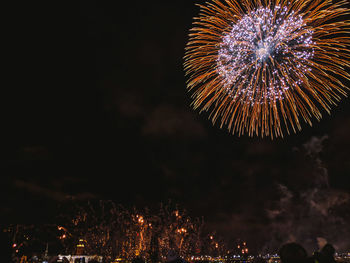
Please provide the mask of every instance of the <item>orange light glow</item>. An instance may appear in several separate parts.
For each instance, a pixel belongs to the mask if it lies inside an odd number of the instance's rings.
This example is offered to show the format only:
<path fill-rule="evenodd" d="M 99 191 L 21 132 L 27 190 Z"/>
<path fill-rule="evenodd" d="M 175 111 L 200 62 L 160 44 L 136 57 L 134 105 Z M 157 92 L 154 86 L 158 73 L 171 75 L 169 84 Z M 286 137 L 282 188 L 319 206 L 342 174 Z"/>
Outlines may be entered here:
<path fill-rule="evenodd" d="M 144 220 L 142 216 L 139 216 L 138 219 L 139 224 L 143 224 L 144 222 Z"/>
<path fill-rule="evenodd" d="M 186 233 L 187 233 L 187 230 L 184 228 L 180 228 L 182 229 L 177 229 L 176 232 L 181 234 Z"/>

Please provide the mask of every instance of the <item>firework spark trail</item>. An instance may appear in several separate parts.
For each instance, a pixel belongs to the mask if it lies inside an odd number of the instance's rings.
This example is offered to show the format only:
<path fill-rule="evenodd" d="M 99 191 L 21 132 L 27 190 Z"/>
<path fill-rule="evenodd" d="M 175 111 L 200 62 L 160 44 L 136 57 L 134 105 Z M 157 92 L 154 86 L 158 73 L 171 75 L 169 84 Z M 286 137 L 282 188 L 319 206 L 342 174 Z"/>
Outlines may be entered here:
<path fill-rule="evenodd" d="M 188 89 L 193 92 L 193 107 L 202 111 L 211 111 L 210 117 L 215 124 L 220 119 L 220 127 L 226 126 L 233 133 L 276 137 L 283 136 L 284 129 L 288 134 L 292 131 L 301 130 L 300 119 L 312 125 L 312 118 L 322 119 L 321 108 L 330 114 L 331 106 L 345 96 L 348 89 L 341 81 L 349 80 L 350 76 L 347 72 L 350 66 L 350 37 L 350 20 L 345 20 L 345 15 L 350 13 L 345 1 L 336 2 L 316 0 L 243 0 L 239 2 L 235 0 L 213 0 L 205 5 L 200 5 L 201 13 L 195 20 L 186 49 L 184 68 L 188 77 Z"/>

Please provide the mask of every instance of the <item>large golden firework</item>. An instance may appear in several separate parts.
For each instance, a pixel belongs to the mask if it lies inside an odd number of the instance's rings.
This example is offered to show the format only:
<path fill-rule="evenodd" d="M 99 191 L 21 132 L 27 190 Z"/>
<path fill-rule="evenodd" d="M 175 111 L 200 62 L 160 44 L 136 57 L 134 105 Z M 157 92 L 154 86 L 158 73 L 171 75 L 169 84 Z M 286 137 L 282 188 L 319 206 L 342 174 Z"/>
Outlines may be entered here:
<path fill-rule="evenodd" d="M 187 87 L 193 94 L 193 107 L 201 111 L 211 111 L 210 118 L 214 124 L 219 120 L 221 128 L 225 126 L 233 133 L 276 137 L 283 136 L 283 132 L 287 132 L 301 130 L 301 119 L 312 126 L 312 118 L 320 120 L 322 116 L 320 108 L 330 113 L 331 106 L 338 102 L 348 89 L 344 82 L 349 79 L 350 58 L 349 45 L 350 21 L 347 17 L 350 11 L 347 7 L 347 1 L 313 0 L 213 0 L 200 6 L 200 15 L 195 19 L 186 50 L 184 66 L 188 78 Z"/>

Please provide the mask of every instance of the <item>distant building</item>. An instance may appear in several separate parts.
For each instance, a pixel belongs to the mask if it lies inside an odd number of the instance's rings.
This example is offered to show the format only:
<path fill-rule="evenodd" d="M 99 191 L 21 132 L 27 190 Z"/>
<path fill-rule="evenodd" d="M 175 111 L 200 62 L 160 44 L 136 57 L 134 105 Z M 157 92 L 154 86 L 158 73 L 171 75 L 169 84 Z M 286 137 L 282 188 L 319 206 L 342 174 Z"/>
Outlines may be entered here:
<path fill-rule="evenodd" d="M 87 241 L 83 239 L 79 239 L 78 243 L 76 247 L 75 255 L 58 255 L 58 261 L 56 262 L 65 262 L 65 258 L 70 263 L 88 263 L 89 261 L 96 260 L 99 262 L 102 262 L 103 258 L 102 256 L 94 255 L 86 255 L 86 247 Z"/>
<path fill-rule="evenodd" d="M 97 260 L 97 261 L 102 263 L 103 258 L 101 257 L 103 256 L 93 255 L 58 255 L 58 259 L 57 262 L 65 262 L 65 258 L 67 259 L 69 263 L 88 263 L 88 262 L 93 260 Z"/>
<path fill-rule="evenodd" d="M 76 247 L 76 251 L 75 254 L 78 255 L 83 255 L 85 254 L 85 250 L 86 242 L 84 239 L 79 239 L 79 241 Z"/>

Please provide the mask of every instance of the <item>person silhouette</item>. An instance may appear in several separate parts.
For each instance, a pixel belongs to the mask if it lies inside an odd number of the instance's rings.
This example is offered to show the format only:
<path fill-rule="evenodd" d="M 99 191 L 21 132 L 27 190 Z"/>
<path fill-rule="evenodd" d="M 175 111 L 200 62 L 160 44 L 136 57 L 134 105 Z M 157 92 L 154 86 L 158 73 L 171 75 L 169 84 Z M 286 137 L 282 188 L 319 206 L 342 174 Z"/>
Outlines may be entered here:
<path fill-rule="evenodd" d="M 319 259 L 320 263 L 334 263 L 336 262 L 334 258 L 335 250 L 335 249 L 331 244 L 327 243 L 321 250 L 319 254 Z"/>
<path fill-rule="evenodd" d="M 305 249 L 300 245 L 296 243 L 287 243 L 281 247 L 279 251 L 279 255 L 281 260 L 281 263 L 303 263 L 307 262 L 307 254 Z"/>

